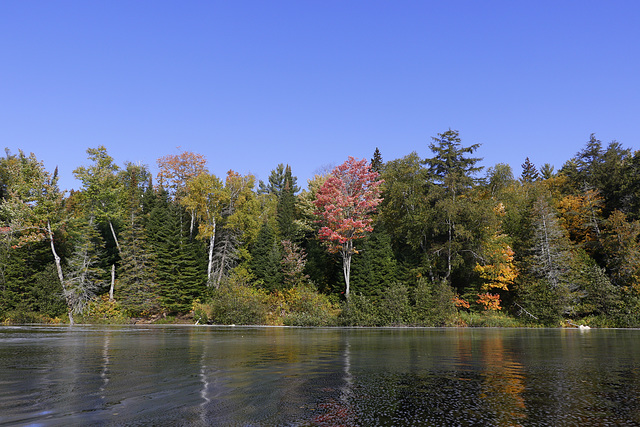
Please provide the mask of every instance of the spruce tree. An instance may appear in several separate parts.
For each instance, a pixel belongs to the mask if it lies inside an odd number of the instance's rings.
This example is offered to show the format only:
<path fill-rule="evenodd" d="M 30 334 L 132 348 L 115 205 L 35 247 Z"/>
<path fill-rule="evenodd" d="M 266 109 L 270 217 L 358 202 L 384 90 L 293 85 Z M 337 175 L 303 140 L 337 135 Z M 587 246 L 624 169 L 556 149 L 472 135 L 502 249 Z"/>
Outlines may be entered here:
<path fill-rule="evenodd" d="M 529 157 L 526 157 L 525 161 L 522 165 L 523 170 L 521 176 L 521 182 L 528 183 L 536 182 L 539 178 L 539 173 L 535 165 L 530 161 Z"/>
<path fill-rule="evenodd" d="M 201 242 L 189 237 L 188 221 L 182 220 L 188 216 L 183 208 L 175 202 L 171 201 L 167 192 L 163 190 L 158 195 L 149 216 L 147 234 L 153 254 L 154 269 L 157 280 L 158 295 L 163 308 L 172 313 L 181 313 L 188 312 L 191 308 L 194 300 L 202 296 L 206 286 L 206 277 L 201 255 L 204 251 Z"/>
<path fill-rule="evenodd" d="M 148 172 L 142 167 L 128 163 L 126 170 L 121 174 L 126 190 L 126 197 L 125 204 L 127 212 L 125 229 L 123 234 L 120 284 L 116 289 L 116 298 L 131 316 L 147 315 L 154 312 L 158 309 L 152 254 L 147 245 L 147 238 L 144 227 L 145 219 L 141 205 L 144 191 L 148 176 Z"/>
<path fill-rule="evenodd" d="M 477 219 L 485 214 L 481 211 L 473 212 L 477 208 L 470 197 L 472 188 L 480 181 L 474 175 L 483 169 L 477 165 L 481 158 L 467 157 L 479 148 L 479 143 L 466 147 L 462 146 L 458 131 L 450 130 L 433 138 L 430 147 L 435 156 L 424 160 L 428 168 L 428 172 L 438 193 L 436 197 L 432 231 L 433 235 L 431 253 L 437 254 L 436 262 L 444 264 L 438 268 L 445 278 L 450 280 L 455 268 L 463 265 L 467 256 L 477 250 L 481 243 L 478 236 L 482 232 Z"/>
<path fill-rule="evenodd" d="M 359 257 L 354 257 L 352 264 L 352 274 L 353 292 L 368 296 L 378 296 L 383 294 L 385 290 L 393 285 L 398 279 L 398 265 L 391 246 L 391 241 L 389 236 L 378 223 L 374 229 L 366 238 L 362 245 Z"/>
<path fill-rule="evenodd" d="M 268 290 L 281 289 L 283 285 L 283 276 L 281 270 L 281 261 L 282 255 L 280 250 L 280 246 L 277 242 L 275 234 L 268 222 L 265 222 L 261 228 L 256 240 L 250 251 L 251 257 L 250 266 L 251 270 L 255 276 L 256 282 L 259 286 L 263 287 Z"/>
<path fill-rule="evenodd" d="M 380 174 L 382 173 L 383 165 L 384 165 L 382 157 L 380 152 L 377 146 L 374 152 L 373 157 L 371 160 L 371 169 L 379 173 Z"/>
<path fill-rule="evenodd" d="M 294 223 L 295 217 L 295 182 L 291 172 L 291 168 L 287 164 L 285 171 L 283 189 L 278 199 L 277 210 L 277 219 L 280 236 L 280 240 L 285 240 L 294 241 L 295 239 L 296 228 Z"/>

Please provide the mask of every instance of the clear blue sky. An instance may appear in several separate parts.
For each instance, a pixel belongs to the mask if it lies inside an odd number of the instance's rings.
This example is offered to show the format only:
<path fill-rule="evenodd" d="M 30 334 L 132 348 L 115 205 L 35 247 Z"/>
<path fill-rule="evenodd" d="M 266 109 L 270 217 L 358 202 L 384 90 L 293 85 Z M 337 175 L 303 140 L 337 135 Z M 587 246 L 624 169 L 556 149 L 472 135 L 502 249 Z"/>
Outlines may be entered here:
<path fill-rule="evenodd" d="M 349 156 L 370 158 L 378 146 L 385 162 L 415 152 L 428 158 L 430 138 L 450 128 L 459 130 L 464 145 L 482 144 L 478 152 L 485 166 L 508 162 L 517 176 L 527 155 L 538 166 L 549 162 L 558 168 L 584 146 L 592 132 L 606 144 L 613 139 L 634 150 L 640 147 L 640 1 L 516 1 L 425 1 L 276 0 L 234 1 L 5 0 L 0 2 L 0 142 L 13 151 L 34 152 L 50 171 L 59 165 L 62 189 L 79 188 L 71 170 L 87 163 L 86 148 L 104 145 L 120 166 L 126 161 L 147 163 L 155 173 L 157 158 L 185 150 L 206 155 L 210 171 L 222 177 L 230 168 L 265 180 L 278 163 L 289 163 L 302 185 L 320 168 L 341 163 Z"/>

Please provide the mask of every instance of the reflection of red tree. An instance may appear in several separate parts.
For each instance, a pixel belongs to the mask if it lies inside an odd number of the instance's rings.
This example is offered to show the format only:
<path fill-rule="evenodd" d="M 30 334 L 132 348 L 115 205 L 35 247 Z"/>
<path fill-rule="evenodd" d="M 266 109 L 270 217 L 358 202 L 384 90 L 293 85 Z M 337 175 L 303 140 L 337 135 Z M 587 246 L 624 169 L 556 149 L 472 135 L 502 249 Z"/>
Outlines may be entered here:
<path fill-rule="evenodd" d="M 319 406 L 324 412 L 314 417 L 312 421 L 313 425 L 325 427 L 332 427 L 353 426 L 356 418 L 351 407 L 334 401 L 333 400 L 326 403 L 320 404 Z"/>

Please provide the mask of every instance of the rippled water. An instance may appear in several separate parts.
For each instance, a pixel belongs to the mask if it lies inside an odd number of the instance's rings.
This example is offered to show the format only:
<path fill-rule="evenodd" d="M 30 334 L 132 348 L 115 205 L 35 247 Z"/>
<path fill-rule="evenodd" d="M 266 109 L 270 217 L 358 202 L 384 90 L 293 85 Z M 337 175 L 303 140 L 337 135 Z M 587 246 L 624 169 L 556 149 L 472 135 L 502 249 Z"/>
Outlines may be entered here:
<path fill-rule="evenodd" d="M 640 330 L 482 329 L 343 329 L 253 328 L 193 326 L 62 327 L 25 326 L 21 327 L 0 327 L 0 425 L 103 425 L 372 426 L 468 426 L 477 425 L 514 426 L 640 425 Z"/>

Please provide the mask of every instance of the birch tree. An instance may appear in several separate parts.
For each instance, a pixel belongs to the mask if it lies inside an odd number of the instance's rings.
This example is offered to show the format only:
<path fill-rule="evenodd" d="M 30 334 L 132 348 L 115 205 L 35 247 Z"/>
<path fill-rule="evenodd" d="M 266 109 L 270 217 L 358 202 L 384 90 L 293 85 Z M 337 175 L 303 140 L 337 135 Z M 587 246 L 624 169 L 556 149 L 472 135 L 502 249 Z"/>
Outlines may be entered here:
<path fill-rule="evenodd" d="M 182 198 L 181 203 L 188 210 L 195 213 L 200 221 L 197 238 L 207 240 L 208 244 L 207 282 L 210 287 L 214 284 L 213 275 L 213 268 L 214 250 L 216 242 L 216 237 L 219 230 L 219 225 L 222 220 L 223 208 L 229 204 L 229 193 L 223 186 L 222 181 L 213 174 L 201 173 L 187 183 L 187 189 L 186 196 Z"/>

